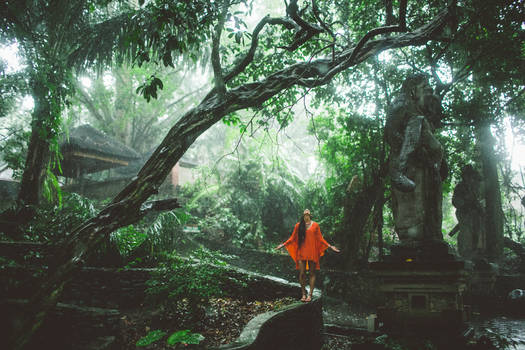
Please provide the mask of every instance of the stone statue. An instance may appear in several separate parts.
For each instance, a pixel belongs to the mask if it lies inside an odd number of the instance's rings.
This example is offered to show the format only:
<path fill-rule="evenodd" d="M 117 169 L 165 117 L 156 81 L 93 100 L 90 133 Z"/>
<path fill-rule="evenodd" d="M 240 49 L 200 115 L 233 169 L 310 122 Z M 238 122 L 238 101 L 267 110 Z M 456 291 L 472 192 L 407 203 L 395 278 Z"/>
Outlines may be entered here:
<path fill-rule="evenodd" d="M 441 183 L 447 172 L 446 164 L 443 160 L 443 150 L 440 143 L 433 134 L 435 128 L 441 125 L 442 111 L 440 100 L 434 93 L 425 74 L 415 74 L 406 78 L 399 94 L 394 101 L 387 115 L 386 128 L 386 139 L 390 147 L 390 172 L 392 187 L 393 213 L 395 224 L 395 228 L 401 243 L 428 241 L 444 242 L 441 231 L 442 217 L 442 194 Z"/>
<path fill-rule="evenodd" d="M 483 222 L 485 215 L 480 194 L 481 182 L 481 177 L 471 164 L 463 167 L 461 174 L 461 180 L 456 186 L 454 190 L 452 201 L 453 206 L 456 207 L 456 216 L 458 220 L 459 231 L 457 241 L 458 252 L 463 258 L 470 259 L 482 258 L 486 249 L 486 242 Z"/>

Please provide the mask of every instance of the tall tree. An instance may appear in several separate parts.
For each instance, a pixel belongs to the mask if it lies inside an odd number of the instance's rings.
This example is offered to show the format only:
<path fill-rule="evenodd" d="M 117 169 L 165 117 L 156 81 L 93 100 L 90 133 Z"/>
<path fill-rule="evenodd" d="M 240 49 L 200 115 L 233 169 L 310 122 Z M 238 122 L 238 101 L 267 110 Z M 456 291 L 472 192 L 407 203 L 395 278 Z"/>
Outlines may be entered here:
<path fill-rule="evenodd" d="M 0 2 L 0 36 L 5 41 L 17 43 L 27 64 L 26 72 L 29 82 L 29 91 L 34 101 L 31 125 L 31 134 L 27 151 L 27 156 L 18 197 L 18 210 L 14 213 L 8 213 L 5 217 L 18 223 L 26 221 L 31 217 L 42 196 L 42 189 L 48 175 L 52 174 L 50 170 L 58 160 L 58 136 L 61 124 L 61 115 L 67 98 L 72 92 L 71 80 L 72 70 L 70 63 L 71 55 L 79 46 L 77 39 L 91 20 L 100 15 L 94 9 L 106 4 L 108 0 L 42 1 L 21 0 Z M 19 225 L 11 225 L 11 230 Z"/>
<path fill-rule="evenodd" d="M 485 1 L 486 2 L 470 1 L 466 2 L 465 11 L 469 12 L 471 20 L 458 33 L 452 45 L 442 47 L 438 49 L 430 43 L 427 48 L 434 76 L 438 78 L 437 66 L 439 61 L 446 62 L 453 76 L 452 80 L 440 86 L 443 95 L 453 89 L 450 104 L 452 113 L 459 112 L 455 116 L 459 121 L 473 126 L 483 178 L 486 213 L 485 219 L 487 256 L 491 261 L 499 261 L 503 254 L 503 225 L 504 221 L 498 168 L 502 158 L 496 147 L 496 141 L 491 128 L 502 128 L 505 115 L 505 107 L 510 99 L 520 98 L 525 88 L 523 80 L 525 69 L 522 48 L 518 39 L 525 37 L 525 32 L 518 18 L 523 18 L 525 11 L 518 1 L 511 0 Z M 523 109 L 513 117 L 523 118 Z"/>
<path fill-rule="evenodd" d="M 191 80 L 187 76 L 189 71 L 175 70 L 169 66 L 169 70 L 145 64 L 141 67 L 130 67 L 125 65 L 117 67 L 91 80 L 90 86 L 85 86 L 81 83 L 77 83 L 77 92 L 74 101 L 79 103 L 83 110 L 87 110 L 89 116 L 88 121 L 95 127 L 141 153 L 145 153 L 151 150 L 165 134 L 167 128 L 174 123 L 173 118 L 185 110 L 204 92 L 203 86 L 192 86 Z M 149 103 L 142 97 L 135 92 L 139 83 L 154 74 L 164 70 L 166 74 L 163 83 L 163 90 L 155 103 Z M 110 77 L 114 81 L 114 85 L 109 86 L 106 82 Z"/>
<path fill-rule="evenodd" d="M 318 8 L 314 1 L 313 6 L 300 11 L 296 1 L 289 1 L 287 8 L 287 17 L 274 18 L 266 16 L 256 26 L 250 36 L 251 40 L 246 50 L 234 50 L 237 59 L 225 69 L 226 57 L 222 56 L 221 39 L 226 23 L 235 26 L 234 3 L 225 0 L 218 4 L 218 13 L 211 36 L 211 60 L 214 72 L 215 86 L 206 96 L 199 105 L 184 114 L 172 128 L 133 181 L 105 208 L 95 217 L 82 224 L 71 234 L 60 250 L 61 254 L 38 290 L 28 303 L 28 311 L 16 323 L 17 327 L 11 334 L 12 349 L 20 349 L 25 345 L 42 320 L 47 310 L 54 305 L 65 283 L 78 266 L 82 257 L 117 228 L 135 221 L 152 208 L 144 202 L 155 193 L 170 170 L 199 135 L 222 118 L 241 109 L 258 108 L 279 94 L 290 91 L 288 96 L 294 96 L 294 87 L 300 86 L 308 89 L 326 84 L 337 74 L 385 50 L 420 44 L 438 38 L 453 16 L 449 8 L 433 9 L 433 18 L 423 25 L 406 32 L 413 24 L 406 23 L 403 0 L 397 26 L 372 28 L 356 43 L 334 35 L 336 27 L 330 28 L 316 12 Z M 154 45 L 161 42 L 165 51 L 177 50 L 187 41 L 177 41 L 175 46 L 163 46 L 171 41 L 162 42 L 163 34 L 178 30 L 179 23 L 171 23 L 171 17 L 164 17 L 171 3 L 163 3 L 154 14 L 140 20 L 163 24 L 161 32 L 141 30 L 139 35 L 151 35 L 152 41 L 142 41 Z M 193 16 L 201 14 L 194 8 L 199 2 L 179 3 L 172 16 Z M 261 39 L 267 40 L 269 46 L 291 53 L 282 55 L 269 53 L 265 56 L 258 49 Z M 332 44 L 333 49 L 327 57 L 315 58 L 322 53 L 322 41 L 315 40 L 320 36 L 328 39 Z M 157 80 L 153 79 L 145 89 L 149 95 L 157 93 L 151 87 L 160 86 Z M 378 36 L 383 33 L 407 32 L 397 35 Z M 241 44 L 243 33 L 233 35 Z M 334 22 L 334 26 L 345 24 L 342 22 Z M 181 13 L 181 8 L 187 9 L 188 13 Z M 94 47 L 93 43 L 86 43 L 87 47 Z M 267 27 L 266 35 L 261 33 Z M 191 18 L 183 17 L 183 21 Z"/>

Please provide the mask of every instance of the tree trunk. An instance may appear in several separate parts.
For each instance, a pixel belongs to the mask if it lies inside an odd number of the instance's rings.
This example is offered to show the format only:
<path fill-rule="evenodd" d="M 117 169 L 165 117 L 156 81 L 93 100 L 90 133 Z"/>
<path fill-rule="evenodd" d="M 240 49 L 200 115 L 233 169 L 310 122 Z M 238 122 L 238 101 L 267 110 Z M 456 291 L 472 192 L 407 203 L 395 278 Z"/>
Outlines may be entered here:
<path fill-rule="evenodd" d="M 50 147 L 50 141 L 56 132 L 51 125 L 55 124 L 50 121 L 57 117 L 53 113 L 49 98 L 50 90 L 43 81 L 35 80 L 32 84 L 32 95 L 34 99 L 34 109 L 32 114 L 31 131 L 31 136 L 29 142 L 24 171 L 18 196 L 16 208 L 9 209 L 2 213 L 0 219 L 0 230 L 17 239 L 21 238 L 22 234 L 21 227 L 32 219 L 42 198 L 42 190 L 46 177 L 51 154 Z"/>
<path fill-rule="evenodd" d="M 490 123 L 476 124 L 476 128 L 481 160 L 484 183 L 484 193 L 486 209 L 485 222 L 485 226 L 486 238 L 485 243 L 487 258 L 491 261 L 499 261 L 503 254 L 503 214 L 500 188 L 497 168 L 498 160 L 496 156 L 494 147 L 495 141 L 490 129 Z"/>
<path fill-rule="evenodd" d="M 383 205 L 384 187 L 381 177 L 378 175 L 373 179 L 373 183 L 363 189 L 358 194 L 355 200 L 351 200 L 348 196 L 347 202 L 344 206 L 343 223 L 339 235 L 342 247 L 343 254 L 343 269 L 348 270 L 354 269 L 358 263 L 362 261 L 366 254 L 360 255 L 360 249 L 363 243 L 362 241 L 372 213 L 374 221 L 376 221 L 380 212 L 376 206 Z M 374 224 L 370 234 L 373 234 L 372 230 L 381 226 L 379 221 Z"/>
<path fill-rule="evenodd" d="M 382 186 L 382 191 L 378 192 L 378 197 L 374 206 L 375 228 L 377 232 L 378 239 L 377 243 L 378 251 L 378 257 L 379 261 L 384 261 L 384 247 L 383 234 L 384 218 L 383 220 L 384 214 L 384 205 L 386 201 L 384 192 L 384 186 Z"/>
<path fill-rule="evenodd" d="M 198 106 L 188 112 L 175 124 L 132 182 L 115 197 L 111 204 L 102 210 L 98 215 L 79 226 L 57 250 L 59 254 L 54 265 L 50 267 L 47 277 L 41 282 L 40 287 L 29 301 L 27 311 L 13 322 L 14 329 L 7 334 L 11 334 L 11 349 L 17 350 L 22 349 L 42 322 L 48 310 L 55 305 L 65 284 L 79 266 L 83 258 L 101 241 L 107 239 L 114 230 L 139 220 L 144 201 L 157 191 L 171 169 L 198 136 L 226 115 L 235 111 L 253 107 L 257 107 L 278 93 L 295 85 L 310 86 L 318 86 L 328 83 L 335 74 L 360 63 L 368 58 L 388 49 L 423 44 L 440 33 L 450 18 L 450 14 L 444 10 L 433 21 L 410 33 L 387 37 L 367 42 L 357 55 L 352 55 L 353 48 L 346 49 L 332 59 L 322 59 L 297 63 L 270 75 L 265 79 L 245 84 L 222 93 L 212 90 Z"/>
<path fill-rule="evenodd" d="M 42 81 L 35 81 L 32 85 L 32 95 L 34 99 L 34 110 L 32 116 L 32 129 L 24 171 L 22 178 L 20 191 L 18 196 L 18 200 L 22 205 L 37 206 L 40 202 L 42 195 L 42 188 L 46 177 L 47 169 L 50 159 L 50 141 L 56 133 L 52 126 L 53 122 L 57 117 L 53 113 L 49 96 L 51 92 L 47 86 Z"/>

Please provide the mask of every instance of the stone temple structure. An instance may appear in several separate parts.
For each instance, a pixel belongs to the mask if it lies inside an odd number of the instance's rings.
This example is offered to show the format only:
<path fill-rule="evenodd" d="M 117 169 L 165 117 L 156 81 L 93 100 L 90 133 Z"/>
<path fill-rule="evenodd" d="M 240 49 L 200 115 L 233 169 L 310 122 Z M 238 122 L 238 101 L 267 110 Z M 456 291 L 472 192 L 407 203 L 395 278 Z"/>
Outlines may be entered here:
<path fill-rule="evenodd" d="M 61 175 L 67 178 L 63 190 L 78 193 L 87 197 L 101 200 L 114 197 L 125 187 L 138 172 L 153 152 L 155 148 L 141 155 L 131 148 L 88 125 L 82 125 L 70 130 L 69 134 L 64 137 L 60 145 L 60 149 L 63 156 L 61 164 L 62 171 Z M 161 193 L 168 193 L 178 186 L 195 180 L 195 175 L 193 170 L 198 164 L 184 157 L 174 166 L 170 175 L 160 189 Z M 89 179 L 86 174 L 97 173 L 111 169 L 110 176 L 97 180 Z"/>
<path fill-rule="evenodd" d="M 386 297 L 386 302 L 378 308 L 378 319 L 386 329 L 406 331 L 440 329 L 449 328 L 456 329 L 461 325 L 465 317 L 465 309 L 463 299 L 467 284 L 467 275 L 464 269 L 464 262 L 456 259 L 443 239 L 441 230 L 442 218 L 442 196 L 441 183 L 447 172 L 447 166 L 443 159 L 443 149 L 433 132 L 440 124 L 442 113 L 440 102 L 429 85 L 427 76 L 419 74 L 407 77 L 388 114 L 385 133 L 390 147 L 390 174 L 392 186 L 392 203 L 395 227 L 400 242 L 391 248 L 391 255 L 381 262 L 372 263 L 371 267 L 382 280 L 381 288 Z"/>

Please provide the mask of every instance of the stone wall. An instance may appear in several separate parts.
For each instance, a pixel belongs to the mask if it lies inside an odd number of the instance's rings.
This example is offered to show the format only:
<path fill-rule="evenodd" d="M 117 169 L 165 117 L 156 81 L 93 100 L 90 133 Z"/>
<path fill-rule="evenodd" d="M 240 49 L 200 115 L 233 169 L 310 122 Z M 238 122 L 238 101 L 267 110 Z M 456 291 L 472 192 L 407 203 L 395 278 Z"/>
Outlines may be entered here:
<path fill-rule="evenodd" d="M 63 303 L 59 303 L 49 312 L 44 322 L 35 334 L 26 348 L 38 350 L 47 349 L 103 350 L 115 349 L 116 337 L 120 323 L 120 312 L 115 309 L 96 308 Z M 0 308 L 2 316 L 0 320 L 0 328 L 4 334 L 9 334 L 16 319 L 23 311 L 27 300 L 0 299 Z"/>
<path fill-rule="evenodd" d="M 0 210 L 4 210 L 11 206 L 15 203 L 18 193 L 20 187 L 20 183 L 12 180 L 0 179 Z"/>
<path fill-rule="evenodd" d="M 341 257 L 335 253 L 327 252 L 321 259 L 321 268 L 317 275 L 317 280 L 316 287 L 322 290 L 323 295 L 338 299 L 353 304 L 361 304 L 365 306 L 377 305 L 377 302 L 383 298 L 383 294 L 379 292 L 378 284 L 380 283 L 379 279 L 372 273 L 365 270 L 359 272 L 355 271 L 342 271 L 330 269 L 335 259 Z M 249 249 L 238 248 L 220 242 L 205 240 L 198 241 L 208 248 L 226 254 L 228 263 L 241 268 L 267 275 L 280 277 L 288 281 L 298 281 L 298 272 L 295 268 L 295 264 L 289 255 L 283 250 L 279 253 L 266 252 Z"/>
<path fill-rule="evenodd" d="M 97 307 L 106 307 L 119 309 L 137 307 L 144 303 L 146 295 L 146 281 L 150 279 L 152 269 L 134 269 L 100 268 L 85 267 L 80 269 L 73 279 L 67 285 L 61 297 L 62 302 L 74 303 L 78 305 L 87 305 Z"/>
<path fill-rule="evenodd" d="M 197 241 L 209 249 L 221 252 L 222 253 L 228 255 L 227 261 L 232 265 L 247 270 L 263 274 L 279 277 L 289 281 L 296 281 L 298 274 L 295 268 L 295 264 L 289 255 L 284 253 L 284 249 L 279 253 L 272 253 L 255 250 L 234 247 L 230 245 L 215 241 L 201 239 Z"/>
<path fill-rule="evenodd" d="M 381 281 L 374 273 L 365 270 L 361 271 L 345 271 L 327 270 L 321 272 L 320 284 L 319 287 L 322 288 L 323 295 L 341 300 L 347 303 L 355 305 L 360 305 L 364 307 L 374 307 L 383 303 L 384 294 L 379 289 Z"/>
<path fill-rule="evenodd" d="M 284 308 L 278 311 L 271 311 L 260 315 L 251 320 L 244 329 L 240 336 L 235 342 L 222 346 L 217 349 L 224 350 L 288 350 L 293 349 L 318 350 L 322 347 L 323 339 L 322 300 L 319 293 L 316 293 L 311 303 L 295 303 Z"/>
<path fill-rule="evenodd" d="M 66 192 L 77 193 L 91 199 L 100 200 L 104 200 L 116 196 L 131 180 L 131 175 L 130 177 L 112 178 L 102 181 L 94 181 L 85 179 L 81 179 L 80 182 L 77 182 L 63 186 L 62 190 Z"/>

